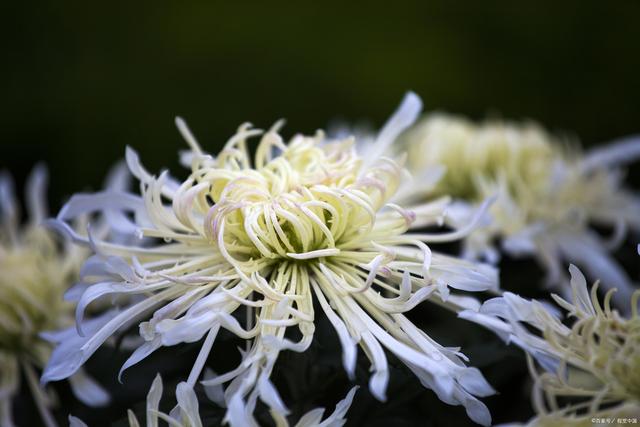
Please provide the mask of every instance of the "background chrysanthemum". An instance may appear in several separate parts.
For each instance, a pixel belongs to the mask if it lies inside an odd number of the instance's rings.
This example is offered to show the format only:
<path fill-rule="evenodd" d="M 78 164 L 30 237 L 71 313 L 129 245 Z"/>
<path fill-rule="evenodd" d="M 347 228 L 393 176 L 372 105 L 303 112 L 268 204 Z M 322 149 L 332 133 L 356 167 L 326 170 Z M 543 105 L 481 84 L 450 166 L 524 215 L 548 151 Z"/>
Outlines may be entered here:
<path fill-rule="evenodd" d="M 640 290 L 635 291 L 629 303 L 631 308 L 629 317 L 623 316 L 609 304 L 616 289 L 609 290 L 601 303 L 597 296 L 598 282 L 589 291 L 584 277 L 578 268 L 572 265 L 569 270 L 571 274 L 572 303 L 554 294 L 555 303 L 565 312 L 565 320 L 560 317 L 558 308 L 533 300 L 527 300 L 508 292 L 504 296 L 486 301 L 478 312 L 468 311 L 461 313 L 463 317 L 476 321 L 492 329 L 508 341 L 512 341 L 526 350 L 530 357 L 530 369 L 534 378 L 533 402 L 538 415 L 526 425 L 533 426 L 576 425 L 597 424 L 594 419 L 612 419 L 616 424 L 618 419 L 633 419 L 640 416 L 640 318 L 638 314 L 638 301 L 640 297 Z"/>
<path fill-rule="evenodd" d="M 54 392 L 40 386 L 38 378 L 52 352 L 53 345 L 43 338 L 48 332 L 71 326 L 73 322 L 73 304 L 64 300 L 63 295 L 77 275 L 81 265 L 88 255 L 88 251 L 69 242 L 61 243 L 55 239 L 51 232 L 40 225 L 47 215 L 46 186 L 46 172 L 44 166 L 38 166 L 33 171 L 26 186 L 25 202 L 29 215 L 26 223 L 22 224 L 19 212 L 20 205 L 14 196 L 11 177 L 3 172 L 0 178 L 0 426 L 5 427 L 12 426 L 12 398 L 20 392 L 21 379 L 25 379 L 44 424 L 49 427 L 57 425 L 50 410 L 55 400 Z M 77 398 L 89 405 L 105 405 L 109 399 L 105 391 L 82 370 L 78 370 L 70 379 L 70 384 Z"/>
<path fill-rule="evenodd" d="M 554 136 L 535 123 L 516 123 L 497 120 L 477 123 L 459 117 L 442 114 L 432 114 L 421 121 L 406 135 L 405 142 L 411 170 L 415 173 L 441 164 L 447 170 L 431 194 L 449 194 L 457 200 L 448 213 L 450 223 L 466 222 L 474 206 L 493 194 L 497 196 L 482 227 L 465 240 L 465 249 L 468 256 L 498 261 L 501 250 L 515 257 L 534 256 L 547 272 L 546 283 L 568 292 L 568 281 L 563 266 L 565 262 L 572 262 L 584 269 L 593 278 L 618 287 L 614 300 L 618 307 L 626 310 L 634 285 L 624 270 L 609 253 L 624 241 L 627 230 L 640 231 L 640 199 L 624 186 L 622 166 L 634 161 L 640 154 L 640 138 L 631 138 L 583 154 L 575 141 Z M 598 227 L 611 231 L 611 237 L 604 237 L 597 231 Z"/>

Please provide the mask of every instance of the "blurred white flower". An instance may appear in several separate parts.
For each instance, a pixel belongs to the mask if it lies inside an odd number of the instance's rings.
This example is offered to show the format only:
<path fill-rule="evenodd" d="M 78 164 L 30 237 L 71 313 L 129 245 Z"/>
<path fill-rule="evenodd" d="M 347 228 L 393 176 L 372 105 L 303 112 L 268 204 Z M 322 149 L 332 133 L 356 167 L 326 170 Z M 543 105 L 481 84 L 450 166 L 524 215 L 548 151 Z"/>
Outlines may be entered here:
<path fill-rule="evenodd" d="M 43 376 L 43 382 L 69 377 L 115 332 L 138 322 L 143 342 L 121 369 L 131 367 L 162 346 L 205 340 L 186 383 L 193 387 L 200 375 L 221 327 L 248 341 L 238 368 L 202 383 L 212 387 L 228 383 L 222 401 L 228 408 L 226 420 L 235 425 L 249 425 L 258 397 L 276 414 L 284 417 L 289 412 L 269 378 L 281 350 L 305 351 L 312 341 L 315 327 L 314 301 L 334 326 L 343 347 L 343 364 L 350 377 L 354 376 L 358 344 L 372 363 L 370 390 L 379 399 L 384 401 L 389 374 L 385 348 L 407 365 L 423 383 L 448 404 L 463 404 L 472 420 L 487 425 L 491 422 L 488 410 L 475 396 L 486 396 L 494 392 L 477 369 L 464 366 L 465 357 L 456 349 L 442 347 L 409 321 L 404 313 L 426 299 L 445 306 L 460 297 L 449 290 L 482 291 L 497 287 L 497 274 L 491 267 L 433 253 L 424 242 L 450 241 L 466 235 L 474 224 L 443 234 L 411 233 L 409 228 L 440 224 L 447 201 L 439 200 L 408 210 L 392 202 L 392 198 L 416 183 L 408 179 L 400 164 L 382 156 L 397 137 L 418 116 L 422 102 L 411 93 L 361 157 L 354 148 L 354 139 L 328 140 L 321 131 L 312 137 L 296 135 L 286 144 L 278 133 L 281 122 L 265 133 L 244 123 L 215 158 L 203 152 L 181 119 L 176 122 L 192 151 L 181 159 L 191 164 L 191 175 L 180 184 L 165 172 L 153 177 L 140 164 L 136 152 L 127 149 L 129 170 L 140 180 L 140 196 L 119 191 L 74 196 L 51 224 L 83 244 L 91 245 L 97 254 L 84 265 L 82 281 L 89 286 L 79 299 L 76 314 L 79 335 L 60 342 Z M 103 211 L 114 229 L 133 233 L 144 239 L 138 244 L 119 244 L 105 239 L 80 237 L 66 223 L 79 215 Z M 107 322 L 88 331 L 82 318 L 86 307 L 93 301 L 109 295 L 130 295 L 132 301 Z M 252 162 L 246 140 L 262 134 Z"/>
<path fill-rule="evenodd" d="M 568 327 L 562 321 L 556 309 L 535 301 L 529 301 L 507 292 L 504 296 L 487 301 L 478 312 L 471 311 L 463 312 L 460 316 L 490 327 L 508 341 L 512 341 L 524 348 L 544 369 L 540 374 L 530 358 L 530 368 L 535 381 L 533 399 L 534 405 L 538 415 L 527 425 L 536 426 L 592 425 L 592 419 L 640 417 L 640 319 L 637 308 L 640 290 L 635 291 L 630 301 L 631 315 L 627 318 L 620 315 L 617 310 L 611 308 L 610 302 L 615 289 L 608 290 L 602 304 L 597 299 L 597 281 L 589 293 L 584 275 L 573 265 L 569 268 L 571 275 L 572 303 L 553 294 L 554 301 L 566 312 L 566 320 L 572 319 L 572 326 Z M 525 325 L 540 333 L 534 335 Z"/>
<path fill-rule="evenodd" d="M 492 194 L 498 197 L 490 209 L 482 227 L 465 240 L 466 256 L 497 262 L 500 253 L 495 244 L 501 240 L 501 250 L 513 256 L 534 255 L 547 272 L 547 283 L 566 293 L 568 280 L 561 267 L 568 261 L 577 264 L 592 277 L 617 286 L 619 291 L 614 298 L 617 306 L 625 309 L 634 287 L 626 273 L 607 252 L 624 240 L 627 229 L 640 230 L 640 201 L 636 195 L 623 188 L 620 166 L 640 156 L 640 138 L 633 138 L 595 150 L 584 155 L 566 141 L 554 137 L 535 124 L 492 121 L 478 124 L 453 116 L 434 114 L 425 118 L 408 133 L 404 141 L 408 154 L 410 169 L 416 173 L 442 164 L 447 171 L 431 194 L 436 195 L 451 195 L 456 200 L 447 213 L 447 222 L 453 225 L 467 221 L 472 208 Z M 614 235 L 608 241 L 596 233 L 592 225 L 613 227 Z"/>
<path fill-rule="evenodd" d="M 48 230 L 39 226 L 47 214 L 46 189 L 46 170 L 41 166 L 35 168 L 26 186 L 26 204 L 29 214 L 28 221 L 22 226 L 19 213 L 19 203 L 15 200 L 12 181 L 9 175 L 3 172 L 0 178 L 0 427 L 12 426 L 12 399 L 20 390 L 20 379 L 24 376 L 45 426 L 57 425 L 49 409 L 55 399 L 52 390 L 47 390 L 40 386 L 37 371 L 44 367 L 52 351 L 52 345 L 42 337 L 49 331 L 73 325 L 73 304 L 63 300 L 63 296 L 69 285 L 76 277 L 82 263 L 88 255 L 88 251 L 70 243 L 59 245 Z M 109 399 L 105 391 L 80 369 L 70 379 L 71 388 L 80 400 L 89 405 L 105 405 Z"/>

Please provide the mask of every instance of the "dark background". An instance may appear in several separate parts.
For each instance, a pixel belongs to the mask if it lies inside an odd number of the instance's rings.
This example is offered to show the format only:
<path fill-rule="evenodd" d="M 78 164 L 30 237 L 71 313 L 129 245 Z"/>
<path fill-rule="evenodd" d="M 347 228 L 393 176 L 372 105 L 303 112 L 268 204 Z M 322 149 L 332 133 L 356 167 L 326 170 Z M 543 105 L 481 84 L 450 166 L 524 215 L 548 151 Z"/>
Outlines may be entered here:
<path fill-rule="evenodd" d="M 508 118 L 534 118 L 555 131 L 576 135 L 588 146 L 639 131 L 640 2 L 558 2 L 468 2 L 465 6 L 444 1 L 393 1 L 379 6 L 369 2 L 125 2 L 5 2 L 0 8 L 0 168 L 12 171 L 19 187 L 35 162 L 46 161 L 51 172 L 51 199 L 54 210 L 73 192 L 98 188 L 109 166 L 123 156 L 125 144 L 135 147 L 151 172 L 163 167 L 177 168 L 177 150 L 186 147 L 172 124 L 175 114 L 185 117 L 204 148 L 215 153 L 242 121 L 249 121 L 264 129 L 283 116 L 289 120 L 284 133 L 311 132 L 337 118 L 353 121 L 369 119 L 378 127 L 396 106 L 407 89 L 422 95 L 426 110 L 440 109 L 477 118 L 498 114 Z M 530 417 L 524 359 L 478 329 L 442 315 L 427 306 L 416 311 L 415 320 L 446 345 L 463 345 L 475 365 L 480 365 L 502 395 L 487 400 L 497 422 Z M 403 370 L 393 373 L 388 405 L 376 404 L 365 390 L 367 373 L 364 367 L 360 380 L 363 385 L 353 409 L 352 424 L 389 425 L 458 425 L 466 422 L 463 411 L 448 407 L 420 388 Z M 117 393 L 116 406 L 107 411 L 91 412 L 71 403 L 63 386 L 59 386 L 65 406 L 97 426 L 122 418 L 132 401 L 143 398 L 156 366 L 165 366 L 168 390 L 180 377 L 174 352 L 147 364 L 120 387 L 112 379 L 124 357 L 102 352 L 91 366 Z M 339 356 L 303 362 L 290 356 L 283 366 L 315 370 L 305 391 L 284 396 L 304 403 L 332 405 L 349 387 L 339 376 Z M 506 272 L 539 271 L 514 262 L 505 266 Z M 189 366 L 197 350 L 181 348 Z M 638 172 L 631 171 L 631 180 L 637 183 Z M 319 346 L 318 353 L 326 355 L 328 347 Z"/>
<path fill-rule="evenodd" d="M 10 168 L 21 180 L 36 160 L 46 160 L 53 174 L 52 197 L 59 204 L 63 196 L 87 186 L 97 189 L 109 165 L 123 156 L 125 144 L 135 147 L 150 170 L 176 165 L 176 149 L 185 147 L 173 125 L 174 115 L 185 117 L 203 146 L 214 153 L 244 120 L 264 128 L 283 116 L 288 122 L 285 132 L 312 132 L 337 117 L 353 120 L 368 118 L 380 126 L 409 88 L 421 95 L 427 110 L 441 109 L 478 118 L 495 112 L 509 118 L 533 118 L 553 129 L 577 134 L 587 145 L 639 131 L 638 114 L 640 107 L 640 2 L 505 2 L 470 2 L 463 6 L 446 1 L 396 1 L 377 6 L 369 2 L 137 2 L 5 2 L 0 10 L 2 66 L 0 70 L 0 166 Z"/>

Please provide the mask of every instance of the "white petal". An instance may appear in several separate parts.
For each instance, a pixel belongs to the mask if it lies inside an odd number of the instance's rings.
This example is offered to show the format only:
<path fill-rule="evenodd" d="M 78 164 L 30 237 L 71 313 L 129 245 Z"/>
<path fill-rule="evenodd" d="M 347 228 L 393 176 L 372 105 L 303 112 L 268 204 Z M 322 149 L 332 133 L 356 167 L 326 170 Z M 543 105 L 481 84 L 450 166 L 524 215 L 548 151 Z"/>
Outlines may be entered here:
<path fill-rule="evenodd" d="M 268 405 L 271 409 L 276 411 L 284 416 L 289 415 L 289 410 L 287 409 L 278 392 L 269 379 L 265 372 L 263 373 L 258 381 L 258 388 L 260 397 L 262 401 Z"/>
<path fill-rule="evenodd" d="M 383 350 L 379 342 L 369 331 L 365 331 L 362 335 L 363 341 L 369 351 L 369 356 L 372 360 L 374 373 L 371 375 L 369 383 L 369 388 L 374 397 L 381 401 L 386 401 L 386 391 L 389 379 L 389 374 L 387 360 Z"/>
<path fill-rule="evenodd" d="M 470 399 L 463 403 L 467 414 L 473 421 L 483 426 L 491 426 L 491 415 L 487 407 L 483 403 L 478 400 L 473 398 L 468 398 Z"/>
<path fill-rule="evenodd" d="M 589 276 L 601 281 L 603 287 L 607 290 L 616 287 L 617 291 L 613 296 L 613 301 L 616 306 L 621 312 L 626 313 L 629 311 L 629 302 L 635 287 L 626 273 L 615 261 L 610 255 L 606 253 L 594 235 L 589 234 L 578 236 L 562 236 L 558 242 L 565 258 L 580 266 L 584 270 L 586 270 Z"/>
<path fill-rule="evenodd" d="M 295 425 L 295 427 L 315 427 L 319 426 L 322 420 L 325 410 L 324 408 L 314 408 L 303 415 Z M 288 424 L 284 424 L 284 426 L 288 426 Z"/>
<path fill-rule="evenodd" d="M 201 383 L 203 384 L 206 396 L 213 402 L 217 404 L 218 406 L 225 407 L 226 403 L 224 399 L 224 392 L 223 388 L 221 384 L 208 385 L 204 385 L 205 381 L 213 379 L 216 377 L 216 373 L 212 370 L 206 367 L 203 380 Z"/>
<path fill-rule="evenodd" d="M 410 201 L 429 193 L 445 174 L 446 172 L 446 167 L 439 165 L 435 165 L 433 166 L 421 171 L 416 176 L 412 176 L 407 180 L 403 180 L 398 189 L 389 201 L 393 202 L 398 202 L 405 205 Z"/>
<path fill-rule="evenodd" d="M 88 427 L 86 423 L 85 423 L 80 419 L 74 416 L 70 415 L 68 416 L 69 426 L 70 427 Z"/>
<path fill-rule="evenodd" d="M 49 381 L 67 378 L 75 372 L 112 334 L 125 325 L 135 320 L 138 316 L 156 305 L 161 301 L 168 297 L 174 296 L 175 292 L 170 290 L 155 294 L 140 302 L 133 304 L 117 314 L 110 313 L 110 318 L 103 326 L 88 337 L 82 337 L 78 335 L 60 344 L 55 348 L 40 380 L 44 383 Z"/>
<path fill-rule="evenodd" d="M 135 150 L 131 147 L 127 146 L 125 150 L 125 156 L 126 162 L 132 174 L 141 181 L 145 183 L 149 182 L 153 178 L 144 168 L 140 163 L 139 156 Z"/>
<path fill-rule="evenodd" d="M 372 146 L 368 147 L 365 153 L 361 153 L 364 158 L 363 166 L 362 170 L 364 171 L 382 156 L 386 153 L 391 145 L 401 133 L 415 122 L 422 108 L 422 102 L 418 96 L 412 92 L 408 92 L 403 99 L 399 107 L 389 119 L 377 136 L 376 140 Z"/>
<path fill-rule="evenodd" d="M 181 412 L 182 418 L 189 420 L 189 426 L 194 427 L 202 427 L 202 425 L 199 414 L 198 403 L 197 397 L 192 387 L 190 387 L 185 381 L 178 384 L 176 391 L 176 396 Z"/>
<path fill-rule="evenodd" d="M 458 381 L 466 391 L 475 396 L 484 397 L 495 394 L 496 392 L 487 381 L 482 374 L 477 368 L 469 367 L 461 370 L 456 377 Z"/>
<path fill-rule="evenodd" d="M 203 313 L 198 315 L 186 315 L 177 320 L 171 319 L 165 319 L 157 323 L 156 328 L 156 332 L 160 334 L 162 338 L 162 344 L 165 346 L 170 346 L 182 343 L 187 343 L 199 341 L 214 325 L 217 317 L 216 313 Z"/>
<path fill-rule="evenodd" d="M 116 293 L 119 294 L 134 294 L 146 292 L 151 292 L 166 287 L 166 283 L 160 283 L 153 285 L 133 284 L 122 282 L 104 282 L 93 284 L 87 288 L 81 297 L 77 305 L 75 315 L 78 332 L 82 337 L 86 334 L 83 319 L 84 312 L 90 303 L 103 296 Z"/>
<path fill-rule="evenodd" d="M 595 310 L 592 304 L 589 291 L 587 287 L 586 279 L 582 273 L 575 265 L 571 264 L 569 267 L 571 278 L 571 284 L 573 292 L 574 303 L 587 313 L 595 315 Z"/>
<path fill-rule="evenodd" d="M 255 427 L 259 427 L 256 421 L 251 414 L 247 413 L 242 397 L 239 393 L 235 393 L 228 401 L 228 408 L 223 422 L 228 422 L 232 426 Z"/>
<path fill-rule="evenodd" d="M 43 373 L 41 379 L 41 383 L 45 384 L 51 381 L 59 380 L 67 378 L 75 373 L 86 360 L 81 353 L 74 348 L 65 348 L 59 345 L 53 352 Z M 62 349 L 66 350 L 63 353 Z"/>
<path fill-rule="evenodd" d="M 77 371 L 85 359 L 84 359 L 80 348 L 88 341 L 89 337 L 81 337 L 74 326 L 61 331 L 51 332 L 44 332 L 40 334 L 44 339 L 58 344 L 52 353 L 48 361 L 41 378 L 42 384 L 52 381 L 67 378 Z M 98 330 L 110 320 L 118 314 L 114 311 L 109 311 L 89 321 L 85 322 L 85 329 L 88 334 L 92 334 Z"/>
<path fill-rule="evenodd" d="M 637 160 L 640 156 L 640 135 L 628 136 L 617 141 L 610 142 L 603 146 L 593 149 L 587 153 L 582 162 L 582 168 L 585 173 L 596 169 L 607 168 L 613 166 L 620 166 Z"/>
<path fill-rule="evenodd" d="M 153 381 L 148 393 L 146 401 L 147 425 L 149 427 L 158 427 L 158 421 L 156 413 L 158 412 L 159 408 L 159 404 L 162 397 L 163 388 L 162 381 L 160 374 L 157 374 Z"/>
<path fill-rule="evenodd" d="M 345 416 L 351 405 L 356 392 L 359 387 L 355 386 L 351 388 L 346 397 L 337 404 L 334 411 L 326 420 L 321 423 L 318 427 L 339 427 L 343 425 L 346 421 Z"/>
<path fill-rule="evenodd" d="M 84 214 L 105 210 L 112 210 L 119 209 L 129 211 L 144 210 L 144 202 L 139 196 L 129 193 L 114 191 L 104 191 L 90 194 L 76 194 L 66 203 L 58 214 L 57 219 L 64 220 L 70 220 Z"/>
<path fill-rule="evenodd" d="M 85 283 L 77 283 L 68 288 L 65 292 L 63 297 L 65 301 L 73 302 L 77 302 L 81 297 L 84 292 L 85 292 L 89 285 Z"/>
<path fill-rule="evenodd" d="M 129 427 L 140 427 L 140 424 L 135 415 L 133 411 L 129 410 L 127 410 L 127 416 L 129 424 Z"/>
<path fill-rule="evenodd" d="M 356 342 L 354 339 L 349 333 L 344 322 L 337 316 L 328 303 L 317 284 L 312 284 L 318 300 L 327 317 L 333 326 L 340 340 L 343 352 L 342 355 L 343 365 L 350 379 L 355 377 L 355 368 L 357 356 L 357 351 Z"/>
<path fill-rule="evenodd" d="M 47 178 L 47 170 L 45 164 L 38 164 L 33 170 L 28 180 L 26 187 L 26 198 L 25 198 L 31 222 L 34 224 L 40 224 L 48 215 L 46 192 Z"/>
<path fill-rule="evenodd" d="M 82 368 L 69 378 L 70 385 L 73 392 L 76 397 L 77 398 L 88 406 L 99 407 L 107 405 L 110 401 L 110 397 L 107 391 L 91 377 Z"/>
<path fill-rule="evenodd" d="M 512 332 L 512 327 L 507 323 L 495 317 L 478 312 L 474 310 L 464 310 L 458 313 L 458 317 L 462 319 L 468 320 L 486 327 L 500 337 L 503 341 L 508 342 L 510 341 Z"/>
<path fill-rule="evenodd" d="M 16 230 L 18 226 L 18 205 L 15 199 L 14 193 L 13 180 L 9 174 L 2 171 L 0 173 L 0 224 L 6 229 L 4 230 L 12 241 L 16 239 Z"/>
<path fill-rule="evenodd" d="M 203 153 L 196 139 L 193 135 L 183 118 L 176 116 L 175 119 L 175 124 L 183 138 L 187 143 L 191 149 L 194 154 L 200 155 Z M 189 167 L 190 165 L 190 161 L 187 165 Z"/>
<path fill-rule="evenodd" d="M 486 218 L 487 212 L 491 205 L 495 202 L 496 198 L 495 196 L 485 199 L 479 207 L 477 208 L 470 221 L 466 223 L 461 227 L 451 232 L 436 234 L 426 234 L 424 233 L 408 234 L 412 237 L 423 241 L 427 243 L 441 243 L 461 239 L 469 235 L 481 225 L 483 220 Z"/>
<path fill-rule="evenodd" d="M 161 338 L 156 336 L 152 341 L 146 342 L 136 349 L 131 355 L 125 362 L 121 368 L 118 374 L 118 380 L 121 381 L 121 377 L 125 370 L 143 360 L 156 350 L 162 346 Z"/>

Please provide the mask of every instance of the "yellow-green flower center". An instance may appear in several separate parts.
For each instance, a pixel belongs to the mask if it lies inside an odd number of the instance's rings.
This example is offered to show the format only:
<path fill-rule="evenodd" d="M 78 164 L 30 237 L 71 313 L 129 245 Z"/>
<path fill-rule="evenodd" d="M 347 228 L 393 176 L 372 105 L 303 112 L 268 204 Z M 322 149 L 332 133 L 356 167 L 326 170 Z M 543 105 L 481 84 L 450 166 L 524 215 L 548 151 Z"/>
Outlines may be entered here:
<path fill-rule="evenodd" d="M 193 171 L 197 184 L 208 184 L 210 189 L 208 196 L 215 204 L 208 211 L 204 231 L 208 238 L 240 259 L 308 259 L 336 255 L 354 239 L 371 231 L 375 224 L 376 214 L 397 185 L 400 169 L 390 161 L 375 169 L 376 175 L 368 174 L 359 177 L 361 161 L 351 148 L 352 140 L 320 144 L 318 138 L 297 137 L 285 147 L 275 133 L 267 133 L 257 148 L 254 168 L 241 167 L 249 164 L 244 155 L 239 156 L 236 148 L 227 148 L 218 158 L 215 165 L 204 165 Z M 268 154 L 272 145 L 283 152 L 273 160 Z"/>
<path fill-rule="evenodd" d="M 551 138 L 543 129 L 532 124 L 517 125 L 498 122 L 477 125 L 464 119 L 442 115 L 433 115 L 424 120 L 408 133 L 406 138 L 410 167 L 417 170 L 432 165 L 442 165 L 447 168 L 447 172 L 436 188 L 436 193 L 466 199 L 477 200 L 487 196 L 480 191 L 484 181 L 505 180 L 509 188 L 516 194 L 521 190 L 534 191 L 546 185 L 552 166 L 555 153 Z"/>
<path fill-rule="evenodd" d="M 622 393 L 628 398 L 640 401 L 640 318 L 634 318 L 627 321 L 621 321 L 613 319 L 603 322 L 600 326 L 601 333 L 597 340 L 594 364 L 602 368 L 607 374 L 606 381 L 614 386 L 617 392 Z"/>
<path fill-rule="evenodd" d="M 56 253 L 56 246 L 44 230 L 32 230 L 27 235 L 24 243 L 16 246 L 10 245 L 0 247 L 0 318 L 0 349 L 11 352 L 32 351 L 34 343 L 40 340 L 38 333 L 48 330 L 52 330 L 60 326 L 60 312 L 66 304 L 62 299 L 62 295 L 67 285 L 65 274 L 61 272 L 64 268 Z"/>

